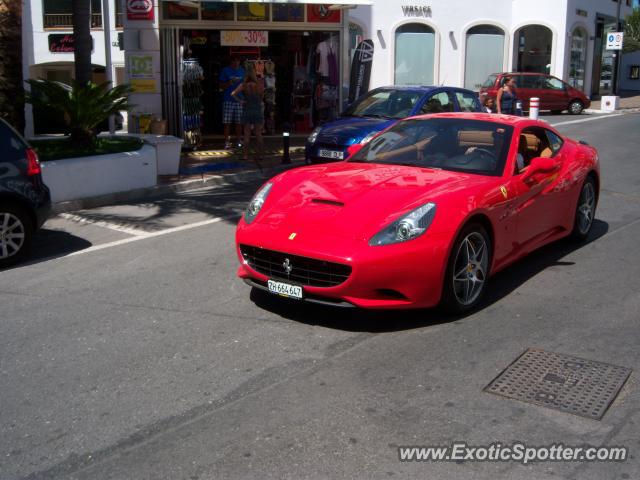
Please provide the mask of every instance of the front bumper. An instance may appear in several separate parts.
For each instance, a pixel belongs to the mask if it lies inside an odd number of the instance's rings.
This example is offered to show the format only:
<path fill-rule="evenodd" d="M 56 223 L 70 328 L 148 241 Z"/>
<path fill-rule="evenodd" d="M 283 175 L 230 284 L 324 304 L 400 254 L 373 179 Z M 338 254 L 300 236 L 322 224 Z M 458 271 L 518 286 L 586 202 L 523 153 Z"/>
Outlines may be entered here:
<path fill-rule="evenodd" d="M 349 265 L 353 269 L 348 279 L 337 286 L 325 287 L 303 286 L 304 296 L 307 301 L 338 306 L 352 306 L 371 309 L 399 309 L 432 307 L 439 303 L 442 292 L 442 284 L 448 253 L 449 241 L 447 236 L 425 236 L 409 242 L 379 247 L 370 247 L 366 243 L 345 240 L 341 242 L 327 239 L 303 246 L 265 241 L 255 241 L 262 236 L 251 235 L 239 228 L 237 235 L 237 253 L 241 264 L 238 270 L 238 276 L 254 287 L 266 290 L 269 277 L 253 269 L 243 258 L 239 245 L 244 244 L 279 252 Z M 286 282 L 286 278 L 273 277 L 273 279 Z"/>

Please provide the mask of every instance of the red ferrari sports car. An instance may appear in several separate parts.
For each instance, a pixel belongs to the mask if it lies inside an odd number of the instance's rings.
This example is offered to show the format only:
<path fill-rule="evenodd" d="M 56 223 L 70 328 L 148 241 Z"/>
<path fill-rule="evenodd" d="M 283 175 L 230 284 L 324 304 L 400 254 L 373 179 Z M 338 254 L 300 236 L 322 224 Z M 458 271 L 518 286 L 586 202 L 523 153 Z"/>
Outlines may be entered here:
<path fill-rule="evenodd" d="M 474 113 L 447 113 L 407 118 L 379 134 L 343 162 L 292 169 L 271 179 L 257 191 L 238 225 L 236 235 L 237 251 L 241 264 L 238 274 L 249 285 L 289 298 L 339 306 L 371 308 L 423 308 L 440 304 L 450 312 L 463 312 L 479 304 L 489 277 L 533 250 L 568 235 L 583 241 L 591 229 L 599 193 L 599 163 L 596 149 L 565 137 L 544 122 L 519 117 Z"/>

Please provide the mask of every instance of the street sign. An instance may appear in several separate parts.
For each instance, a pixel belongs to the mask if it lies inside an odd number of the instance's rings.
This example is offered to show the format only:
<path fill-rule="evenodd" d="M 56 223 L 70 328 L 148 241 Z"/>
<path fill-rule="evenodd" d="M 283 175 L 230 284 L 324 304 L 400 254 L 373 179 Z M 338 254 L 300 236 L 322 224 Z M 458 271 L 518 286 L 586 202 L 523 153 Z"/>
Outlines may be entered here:
<path fill-rule="evenodd" d="M 623 42 L 623 36 L 624 36 L 623 32 L 608 32 L 606 39 L 606 50 L 622 50 Z"/>

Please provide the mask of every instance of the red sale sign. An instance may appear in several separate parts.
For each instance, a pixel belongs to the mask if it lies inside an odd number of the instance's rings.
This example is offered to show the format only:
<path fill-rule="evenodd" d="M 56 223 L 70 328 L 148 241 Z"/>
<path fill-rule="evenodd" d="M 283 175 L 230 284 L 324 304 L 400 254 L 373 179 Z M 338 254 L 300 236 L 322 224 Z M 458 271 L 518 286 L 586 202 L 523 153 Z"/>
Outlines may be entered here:
<path fill-rule="evenodd" d="M 154 20 L 154 7 L 153 0 L 126 0 L 127 18 L 129 20 Z"/>

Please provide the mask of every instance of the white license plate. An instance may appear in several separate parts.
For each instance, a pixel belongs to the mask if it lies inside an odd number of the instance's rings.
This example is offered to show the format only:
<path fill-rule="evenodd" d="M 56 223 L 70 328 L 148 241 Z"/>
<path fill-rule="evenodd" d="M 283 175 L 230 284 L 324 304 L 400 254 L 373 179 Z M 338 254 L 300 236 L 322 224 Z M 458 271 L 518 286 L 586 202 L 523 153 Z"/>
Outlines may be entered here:
<path fill-rule="evenodd" d="M 301 286 L 270 280 L 268 280 L 268 288 L 270 292 L 278 295 L 292 298 L 301 299 L 303 298 L 303 290 Z"/>
<path fill-rule="evenodd" d="M 342 151 L 338 151 L 321 149 L 319 151 L 319 156 L 323 158 L 335 159 L 339 159 L 340 160 L 344 159 L 344 154 Z"/>

